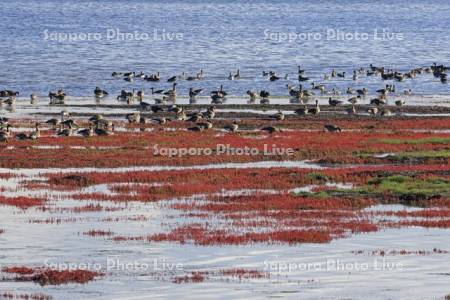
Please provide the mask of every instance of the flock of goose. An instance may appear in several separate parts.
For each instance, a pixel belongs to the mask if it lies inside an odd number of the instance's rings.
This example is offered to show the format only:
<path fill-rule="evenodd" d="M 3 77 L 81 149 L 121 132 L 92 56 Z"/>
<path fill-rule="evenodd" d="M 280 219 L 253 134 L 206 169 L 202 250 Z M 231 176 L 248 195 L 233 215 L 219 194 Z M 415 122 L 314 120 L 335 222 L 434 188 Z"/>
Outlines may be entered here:
<path fill-rule="evenodd" d="M 140 111 L 150 111 L 157 113 L 165 110 L 162 104 L 175 100 L 178 94 L 177 87 L 178 81 L 202 81 L 205 77 L 205 71 L 201 70 L 197 74 L 189 76 L 185 73 L 167 78 L 166 81 L 172 83 L 172 88 L 167 90 L 151 88 L 151 95 L 161 95 L 162 98 L 155 98 L 155 105 L 144 101 L 144 90 L 134 91 L 122 90 L 116 99 L 120 101 L 125 101 L 129 104 L 139 101 Z M 298 90 L 289 84 L 286 85 L 288 94 L 291 98 L 296 99 L 301 106 L 294 112 L 298 115 L 316 115 L 320 113 L 320 107 L 317 99 L 313 107 L 305 105 L 316 93 L 332 95 L 327 102 L 331 106 L 340 106 L 346 104 L 343 100 L 332 98 L 336 95 L 340 95 L 340 92 L 334 89 L 328 91 L 325 84 L 318 84 L 311 82 L 311 89 L 304 89 L 303 84 L 311 79 L 306 74 L 306 70 L 298 66 L 297 73 L 299 84 Z M 67 112 L 63 111 L 59 119 L 49 119 L 46 124 L 51 125 L 58 136 L 69 136 L 76 134 L 88 137 L 96 135 L 110 135 L 114 130 L 114 124 L 100 115 L 93 116 L 90 120 L 89 128 L 80 129 Z M 443 83 L 447 83 L 447 73 L 450 67 L 434 64 L 428 67 L 419 67 L 406 72 L 401 72 L 371 65 L 367 68 L 361 68 L 353 71 L 352 79 L 356 80 L 361 76 L 378 76 L 383 80 L 391 80 L 400 82 L 423 73 L 431 73 Z M 195 126 L 187 128 L 193 131 L 203 131 L 213 127 L 212 119 L 215 115 L 215 104 L 222 104 L 228 95 L 222 84 L 219 89 L 209 92 L 212 106 L 205 112 L 188 112 L 182 107 L 173 105 L 166 110 L 175 114 L 173 120 L 194 122 Z M 388 96 L 396 92 L 395 84 L 387 84 L 381 89 L 377 90 L 378 96 L 369 101 L 371 106 L 366 112 L 371 115 L 388 116 L 392 114 L 390 110 L 384 107 L 388 102 Z M 369 94 L 367 88 L 355 89 L 349 88 L 344 92 L 349 96 L 347 114 L 358 114 L 355 106 L 364 100 Z M 146 76 L 143 72 L 129 72 L 125 73 L 113 72 L 111 76 L 128 81 L 139 79 L 152 82 L 162 82 L 160 72 Z M 271 95 L 267 90 L 256 91 L 248 90 L 247 94 L 251 103 L 255 102 L 260 97 L 260 104 L 267 104 Z M 19 95 L 19 91 L 4 90 L 0 92 L 0 105 L 14 105 L 16 99 Z M 0 142 L 6 142 L 11 135 L 11 126 L 8 119 L 0 117 Z M 67 94 L 61 89 L 55 92 L 49 92 L 50 104 L 63 104 Z M 30 139 L 34 140 L 40 137 L 40 124 L 37 123 L 33 132 L 16 134 L 16 138 L 21 140 Z M 279 76 L 275 71 L 263 71 L 263 75 L 271 82 L 283 79 L 289 80 L 289 75 Z M 149 121 L 138 112 L 125 116 L 129 122 L 143 124 Z M 334 77 L 346 78 L 346 72 L 337 72 L 334 68 L 330 74 L 325 74 L 323 80 L 329 80 Z M 189 91 L 189 98 L 194 99 L 205 91 L 191 87 Z M 102 98 L 110 94 L 97 86 L 94 90 L 95 97 Z M 230 72 L 228 80 L 241 80 L 241 73 L 239 69 L 235 74 Z M 285 116 L 281 110 L 270 118 L 279 121 L 284 120 Z M 236 131 L 239 125 L 235 120 L 232 124 L 225 126 L 225 130 Z M 163 116 L 149 120 L 160 124 L 164 124 L 169 120 Z M 271 133 L 279 130 L 276 126 L 267 126 L 262 129 Z M 339 127 L 329 124 L 324 127 L 329 131 L 340 131 Z M 33 93 L 30 97 L 31 102 L 35 104 L 39 97 Z M 402 100 L 396 100 L 395 105 L 402 106 L 406 103 Z M 404 95 L 410 95 L 413 91 L 405 90 Z"/>

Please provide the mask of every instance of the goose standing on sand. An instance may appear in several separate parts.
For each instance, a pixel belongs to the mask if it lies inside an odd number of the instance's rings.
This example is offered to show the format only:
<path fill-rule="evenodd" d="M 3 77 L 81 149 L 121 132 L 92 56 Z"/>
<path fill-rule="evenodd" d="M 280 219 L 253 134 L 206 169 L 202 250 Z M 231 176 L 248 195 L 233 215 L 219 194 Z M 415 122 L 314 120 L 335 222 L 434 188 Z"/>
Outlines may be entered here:
<path fill-rule="evenodd" d="M 195 98 L 197 95 L 202 93 L 203 91 L 203 89 L 195 89 L 195 90 L 191 87 L 189 91 L 189 97 L 191 98 Z"/>
<path fill-rule="evenodd" d="M 232 122 L 234 123 L 224 126 L 224 129 L 230 132 L 236 132 L 238 130 L 239 126 L 238 122 L 235 120 Z"/>
<path fill-rule="evenodd" d="M 358 95 L 358 96 L 350 98 L 349 100 L 348 98 L 348 102 L 349 102 L 354 105 L 358 103 L 361 98 L 362 97 Z"/>
<path fill-rule="evenodd" d="M 97 86 L 94 90 L 94 94 L 96 98 L 97 97 L 100 98 L 105 96 L 108 95 L 108 91 L 107 93 L 106 91 L 101 89 L 98 87 Z"/>
<path fill-rule="evenodd" d="M 171 98 L 175 98 L 177 96 L 177 92 L 176 88 L 177 84 L 176 82 L 174 83 L 173 84 L 172 89 L 165 92 L 163 94 Z"/>
<path fill-rule="evenodd" d="M 305 103 L 303 107 L 296 110 L 295 111 L 296 114 L 301 115 L 306 115 L 310 112 L 309 111 L 306 105 L 305 106 Z"/>
<path fill-rule="evenodd" d="M 266 131 L 270 134 L 277 132 L 278 132 L 282 131 L 277 127 L 273 126 L 267 126 L 265 127 L 264 127 L 260 130 L 265 131 Z"/>
<path fill-rule="evenodd" d="M 37 94 L 33 93 L 30 95 L 30 100 L 31 104 L 35 104 L 37 102 L 38 98 Z"/>
<path fill-rule="evenodd" d="M 384 108 L 386 109 L 383 109 L 380 113 L 381 116 L 391 116 L 392 114 L 392 112 L 388 109 Z"/>
<path fill-rule="evenodd" d="M 40 132 L 39 123 L 35 123 L 35 129 L 31 134 L 30 132 L 29 139 L 34 140 L 35 140 L 39 139 L 41 135 Z"/>
<path fill-rule="evenodd" d="M 405 105 L 406 102 L 402 100 L 396 100 L 395 103 L 396 106 L 400 107 L 404 105 Z"/>
<path fill-rule="evenodd" d="M 316 104 L 315 107 L 308 110 L 309 113 L 314 115 L 318 115 L 320 112 L 320 107 L 318 102 L 320 101 L 316 100 Z"/>
<path fill-rule="evenodd" d="M 270 93 L 268 91 L 264 90 L 260 91 L 260 97 L 264 99 L 268 99 L 266 98 L 270 97 Z"/>
<path fill-rule="evenodd" d="M 82 136 L 87 138 L 88 137 L 92 137 L 94 134 L 94 130 L 92 124 L 90 124 L 88 128 L 79 130 L 77 133 Z"/>
<path fill-rule="evenodd" d="M 9 124 L 6 125 L 6 130 L 2 129 L 0 132 L 0 143 L 7 143 L 9 138 L 11 134 L 10 128 L 13 127 Z"/>
<path fill-rule="evenodd" d="M 368 115 L 373 115 L 373 116 L 377 114 L 378 112 L 378 108 L 376 107 L 372 107 L 374 108 L 370 108 L 366 111 L 370 114 Z"/>
<path fill-rule="evenodd" d="M 250 98 L 250 102 L 252 102 L 256 101 L 256 100 L 258 96 L 257 92 L 249 90 L 246 92 L 247 94 Z"/>
<path fill-rule="evenodd" d="M 330 96 L 329 101 L 329 105 L 333 106 L 337 106 L 343 104 L 343 101 L 335 99 L 332 99 Z"/>
<path fill-rule="evenodd" d="M 279 110 L 276 114 L 272 116 L 272 118 L 278 121 L 283 121 L 285 118 L 285 116 L 281 110 Z"/>
<path fill-rule="evenodd" d="M 356 109 L 354 104 L 352 104 L 350 108 L 347 109 L 347 113 L 350 115 L 356 115 L 357 113 Z"/>
<path fill-rule="evenodd" d="M 341 128 L 338 126 L 331 124 L 327 124 L 323 127 L 329 132 L 341 132 Z"/>
<path fill-rule="evenodd" d="M 137 94 L 137 95 L 139 102 L 142 102 L 144 98 L 145 93 L 144 90 L 145 89 L 142 89 L 138 91 Z"/>

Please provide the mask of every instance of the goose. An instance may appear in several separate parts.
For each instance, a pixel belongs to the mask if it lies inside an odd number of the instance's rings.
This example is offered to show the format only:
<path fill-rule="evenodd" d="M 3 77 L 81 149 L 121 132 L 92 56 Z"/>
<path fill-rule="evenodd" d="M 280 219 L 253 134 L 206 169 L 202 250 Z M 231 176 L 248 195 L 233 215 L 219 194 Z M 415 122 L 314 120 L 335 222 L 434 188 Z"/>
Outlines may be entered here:
<path fill-rule="evenodd" d="M 84 137 L 92 137 L 94 134 L 94 130 L 92 125 L 89 125 L 89 127 L 85 129 L 82 129 L 77 132 L 78 134 Z"/>
<path fill-rule="evenodd" d="M 255 101 L 257 99 L 258 95 L 258 93 L 254 91 L 248 90 L 247 90 L 246 94 L 249 96 L 251 101 Z"/>
<path fill-rule="evenodd" d="M 376 115 L 378 112 L 378 108 L 376 107 L 372 107 L 374 108 L 370 108 L 366 111 L 370 114 L 368 115 Z"/>
<path fill-rule="evenodd" d="M 296 90 L 293 88 L 288 84 L 286 85 L 290 96 L 296 98 L 301 98 L 303 95 L 303 91 L 301 90 Z"/>
<path fill-rule="evenodd" d="M 165 95 L 173 98 L 176 97 L 177 93 L 176 87 L 177 85 L 176 81 L 174 84 L 173 82 L 173 86 L 172 89 L 167 91 L 163 93 Z"/>
<path fill-rule="evenodd" d="M 19 133 L 15 135 L 15 138 L 18 140 L 25 140 L 29 138 L 28 134 L 24 133 Z"/>
<path fill-rule="evenodd" d="M 380 113 L 381 116 L 391 116 L 392 114 L 392 112 L 391 111 L 387 109 L 383 109 Z"/>
<path fill-rule="evenodd" d="M 300 82 L 307 81 L 309 80 L 309 77 L 305 77 L 305 76 L 300 75 L 299 74 L 298 79 Z"/>
<path fill-rule="evenodd" d="M 196 74 L 196 78 L 199 80 L 202 80 L 204 77 L 204 73 L 202 68 L 199 73 Z"/>
<path fill-rule="evenodd" d="M 241 78 L 240 74 L 240 70 L 238 68 L 237 71 L 235 75 L 234 74 L 234 79 L 237 80 Z"/>
<path fill-rule="evenodd" d="M 204 130 L 213 128 L 213 123 L 211 121 L 207 120 L 207 121 L 199 123 L 197 123 L 197 126 L 199 126 L 203 128 Z"/>
<path fill-rule="evenodd" d="M 139 109 L 142 111 L 146 111 L 151 109 L 152 105 L 149 103 L 143 101 L 139 103 Z"/>
<path fill-rule="evenodd" d="M 0 97 L 18 97 L 20 93 L 18 91 L 6 90 L 2 90 L 4 91 L 0 91 Z"/>
<path fill-rule="evenodd" d="M 335 125 L 331 124 L 328 124 L 324 125 L 324 128 L 329 132 L 341 132 L 341 128 Z"/>
<path fill-rule="evenodd" d="M 381 98 L 375 98 L 371 100 L 370 99 L 370 104 L 378 106 L 387 104 L 387 101 L 385 99 Z"/>
<path fill-rule="evenodd" d="M 60 124 L 60 120 L 55 118 L 53 118 L 48 120 L 47 119 L 46 124 L 47 124 L 51 125 L 54 130 L 56 130 L 58 125 Z"/>
<path fill-rule="evenodd" d="M 66 95 L 65 91 L 62 89 L 61 89 L 56 92 L 57 93 L 49 92 L 49 97 L 51 101 L 56 100 L 64 101 L 63 100 L 65 99 Z"/>
<path fill-rule="evenodd" d="M 335 88 L 331 88 L 333 89 L 327 94 L 337 95 L 340 95 L 340 91 Z"/>
<path fill-rule="evenodd" d="M 222 104 L 222 103 L 224 99 L 226 97 L 221 94 L 211 94 L 212 103 L 217 104 Z"/>
<path fill-rule="evenodd" d="M 175 82 L 177 80 L 177 76 L 173 76 L 171 77 L 166 81 L 169 82 Z"/>
<path fill-rule="evenodd" d="M 123 73 L 123 76 L 128 77 L 134 77 L 135 76 L 135 72 L 125 72 L 127 73 Z"/>
<path fill-rule="evenodd" d="M 337 106 L 343 104 L 343 101 L 335 99 L 332 99 L 330 96 L 329 101 L 329 105 L 333 106 Z"/>
<path fill-rule="evenodd" d="M 204 130 L 204 127 L 200 126 L 192 126 L 194 127 L 190 127 L 187 129 L 188 131 L 201 132 Z"/>
<path fill-rule="evenodd" d="M 3 103 L 4 103 L 11 106 L 15 104 L 16 100 L 17 99 L 13 97 L 9 97 L 9 98 L 3 101 Z"/>
<path fill-rule="evenodd" d="M 263 90 L 261 91 L 260 92 L 260 97 L 262 98 L 266 98 L 270 97 L 270 93 L 268 91 L 264 90 Z"/>
<path fill-rule="evenodd" d="M 396 100 L 395 103 L 395 105 L 400 107 L 404 105 L 405 105 L 406 102 L 402 100 Z"/>
<path fill-rule="evenodd" d="M 94 90 L 94 95 L 97 97 L 103 97 L 109 94 L 107 93 L 109 92 L 105 92 L 107 91 L 101 89 L 98 87 L 97 86 Z"/>
<path fill-rule="evenodd" d="M 321 84 L 317 84 L 317 85 L 313 82 L 310 84 L 312 85 L 312 89 L 319 90 L 322 92 L 324 92 L 326 90 L 325 85 Z"/>
<path fill-rule="evenodd" d="M 295 113 L 299 115 L 306 115 L 310 112 L 309 111 L 306 105 L 305 104 L 303 108 L 298 108 L 300 109 L 295 110 Z"/>
<path fill-rule="evenodd" d="M 280 77 L 275 74 L 272 74 L 269 79 L 271 81 L 276 81 L 280 79 Z"/>
<path fill-rule="evenodd" d="M 273 132 L 278 132 L 282 131 L 277 127 L 273 126 L 266 126 L 268 127 L 264 127 L 260 130 L 265 131 L 266 131 L 270 134 L 275 133 Z"/>
<path fill-rule="evenodd" d="M 203 70 L 201 69 L 199 73 L 196 74 L 196 76 L 188 76 L 186 79 L 186 80 L 191 81 L 198 80 L 202 80 L 203 78 Z"/>
<path fill-rule="evenodd" d="M 157 74 L 153 74 L 149 76 L 145 76 L 145 78 L 143 78 L 147 81 L 156 82 L 160 81 L 161 77 L 160 79 L 160 72 L 157 72 Z"/>
<path fill-rule="evenodd" d="M 150 110 L 154 113 L 162 112 L 165 110 L 161 107 L 156 105 L 154 105 L 150 107 Z"/>
<path fill-rule="evenodd" d="M 200 113 L 196 113 L 198 114 L 195 114 L 191 116 L 189 116 L 191 117 L 187 119 L 187 121 L 196 123 L 197 122 L 201 120 L 202 118 L 203 120 L 203 115 Z"/>
<path fill-rule="evenodd" d="M 234 80 L 235 79 L 234 74 L 233 76 L 231 72 L 230 71 L 228 78 L 228 80 Z"/>
<path fill-rule="evenodd" d="M 112 72 L 111 76 L 114 77 L 123 76 L 123 73 L 114 71 L 115 72 Z"/>
<path fill-rule="evenodd" d="M 126 115 L 126 119 L 127 119 L 129 123 L 140 123 L 141 116 L 139 112 L 134 112 L 136 113 L 128 114 Z"/>
<path fill-rule="evenodd" d="M 165 91 L 161 89 L 159 90 L 155 90 L 153 86 L 151 89 L 153 95 L 154 94 L 160 94 L 164 92 Z"/>
<path fill-rule="evenodd" d="M 178 105 L 174 105 L 172 106 L 167 110 L 170 112 L 176 112 L 174 113 L 178 114 L 184 111 L 183 107 L 177 106 Z"/>
<path fill-rule="evenodd" d="M 191 87 L 189 91 L 189 95 L 191 98 L 196 97 L 199 93 L 200 95 L 203 91 L 203 89 L 195 89 L 195 90 Z"/>
<path fill-rule="evenodd" d="M 8 125 L 9 123 L 9 119 L 5 117 L 0 117 L 0 125 Z"/>
<path fill-rule="evenodd" d="M 31 134 L 30 132 L 29 139 L 34 140 L 35 140 L 39 139 L 41 135 L 40 136 L 40 132 L 39 123 L 35 123 L 35 129 Z"/>
<path fill-rule="evenodd" d="M 351 115 L 355 115 L 357 112 L 354 104 L 352 104 L 351 108 L 349 108 L 347 109 L 347 113 Z"/>
<path fill-rule="evenodd" d="M 0 142 L 7 143 L 9 138 L 11 134 L 11 130 L 10 130 L 12 126 L 9 124 L 6 125 L 6 130 L 2 129 L 0 132 Z"/>
<path fill-rule="evenodd" d="M 347 72 L 343 72 L 341 73 L 337 73 L 337 77 L 344 78 L 345 78 L 345 73 Z"/>
<path fill-rule="evenodd" d="M 356 92 L 353 88 L 349 87 L 348 86 L 346 93 L 350 95 L 353 94 L 357 93 Z"/>
<path fill-rule="evenodd" d="M 361 89 L 358 89 L 357 92 L 358 95 L 364 96 L 368 95 L 368 90 L 365 88 Z"/>
<path fill-rule="evenodd" d="M 332 69 L 331 76 L 332 77 L 336 77 L 337 75 L 337 73 L 335 69 Z"/>
<path fill-rule="evenodd" d="M 279 110 L 276 114 L 272 116 L 272 118 L 278 121 L 283 121 L 285 118 L 285 116 L 281 110 Z"/>
<path fill-rule="evenodd" d="M 355 70 L 353 74 L 352 78 L 355 82 L 358 78 L 358 76 L 356 70 Z"/>
<path fill-rule="evenodd" d="M 349 102 L 354 105 L 355 104 L 357 104 L 361 98 L 361 96 L 357 95 L 359 96 L 353 97 L 352 96 L 349 100 L 348 98 L 348 102 Z"/>
<path fill-rule="evenodd" d="M 224 127 L 225 130 L 231 132 L 236 132 L 238 130 L 239 126 L 238 122 L 235 120 L 234 119 L 233 123 L 225 126 Z"/>
<path fill-rule="evenodd" d="M 205 117 L 208 119 L 212 119 L 214 118 L 216 113 L 215 108 L 213 105 L 212 107 L 208 108 L 208 109 L 205 113 Z"/>
<path fill-rule="evenodd" d="M 100 119 L 92 123 L 97 127 L 95 128 L 99 128 L 101 127 L 107 129 L 113 127 L 114 124 L 110 121 L 105 119 Z"/>
<path fill-rule="evenodd" d="M 319 114 L 320 112 L 319 102 L 320 101 L 316 100 L 316 104 L 315 107 L 308 110 L 308 113 L 315 115 Z"/>
<path fill-rule="evenodd" d="M 180 121 L 186 121 L 187 117 L 186 112 L 185 114 L 184 109 L 182 112 L 178 113 L 177 114 L 175 118 L 175 120 Z"/>
<path fill-rule="evenodd" d="M 35 103 L 38 99 L 38 98 L 37 94 L 33 93 L 30 95 L 30 98 L 31 104 Z"/>
<path fill-rule="evenodd" d="M 137 95 L 139 102 L 142 102 L 144 98 L 145 93 L 144 90 L 145 89 L 142 89 L 138 91 L 137 94 Z"/>
<path fill-rule="evenodd" d="M 96 135 L 101 136 L 108 136 L 113 134 L 114 130 L 114 124 L 112 124 L 111 129 L 110 131 L 108 128 L 104 128 L 96 127 L 94 131 Z"/>
<path fill-rule="evenodd" d="M 219 90 L 211 91 L 210 93 L 211 97 L 212 95 L 216 95 L 223 98 L 224 97 L 228 95 L 227 92 L 224 91 L 223 86 L 224 85 L 221 85 Z"/>
<path fill-rule="evenodd" d="M 161 118 L 156 118 L 152 120 L 154 121 L 160 125 L 162 125 L 166 124 L 167 120 L 165 117 L 159 117 Z"/>
<path fill-rule="evenodd" d="M 71 128 L 64 128 L 62 124 L 60 124 L 60 127 L 57 133 L 58 136 L 64 136 L 69 137 L 67 136 L 72 136 L 73 132 L 73 129 Z"/>

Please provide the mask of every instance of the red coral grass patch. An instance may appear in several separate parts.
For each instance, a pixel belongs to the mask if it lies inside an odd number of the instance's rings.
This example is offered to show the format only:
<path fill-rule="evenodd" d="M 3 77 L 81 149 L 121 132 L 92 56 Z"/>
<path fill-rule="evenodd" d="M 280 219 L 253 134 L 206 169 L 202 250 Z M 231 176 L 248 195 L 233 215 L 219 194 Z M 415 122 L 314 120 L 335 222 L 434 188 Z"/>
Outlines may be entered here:
<path fill-rule="evenodd" d="M 14 206 L 23 209 L 27 209 L 33 207 L 39 206 L 43 206 L 45 204 L 45 200 L 43 199 L 34 198 L 26 197 L 5 197 L 0 195 L 0 205 Z"/>

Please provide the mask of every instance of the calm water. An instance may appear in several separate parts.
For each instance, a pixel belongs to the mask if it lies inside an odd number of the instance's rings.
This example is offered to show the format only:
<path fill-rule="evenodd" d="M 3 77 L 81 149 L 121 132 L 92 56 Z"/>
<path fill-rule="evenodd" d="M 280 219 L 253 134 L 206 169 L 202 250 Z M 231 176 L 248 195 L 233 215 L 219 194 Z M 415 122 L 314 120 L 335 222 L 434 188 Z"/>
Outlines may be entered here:
<path fill-rule="evenodd" d="M 350 79 L 353 68 L 371 64 L 391 66 L 404 70 L 418 66 L 429 65 L 434 62 L 448 64 L 450 55 L 449 23 L 450 3 L 443 1 L 363 1 L 359 0 L 333 1 L 244 1 L 212 0 L 206 1 L 89 1 L 0 1 L 0 38 L 0 90 L 5 88 L 19 90 L 26 96 L 33 92 L 45 95 L 51 90 L 63 87 L 73 96 L 90 96 L 96 84 L 115 94 L 122 88 L 168 88 L 165 78 L 185 72 L 192 75 L 205 68 L 206 80 L 199 82 L 180 82 L 179 89 L 183 95 L 190 86 L 214 89 L 222 83 L 231 94 L 242 95 L 248 89 L 266 89 L 275 94 L 286 95 L 285 79 L 272 84 L 260 74 L 265 70 L 275 70 L 281 75 L 289 72 L 293 84 L 297 65 L 301 65 L 308 70 L 307 75 L 317 82 L 333 67 L 350 75 L 345 79 L 336 79 L 327 83 L 329 87 L 345 88 L 367 86 L 372 92 L 385 84 L 377 78 L 363 78 L 355 82 Z M 450 89 L 430 75 L 423 75 L 416 79 L 397 84 L 399 90 L 410 88 L 420 94 L 450 94 Z M 148 74 L 160 71 L 164 80 L 155 84 L 138 80 L 132 83 L 110 77 L 112 71 L 143 71 Z M 46 40 L 46 33 L 98 34 L 102 38 L 86 41 L 58 42 L 51 38 Z M 137 32 L 150 35 L 148 39 L 122 41 L 106 36 L 107 30 L 118 30 L 123 33 Z M 367 34 L 366 40 L 327 38 L 327 29 L 349 33 Z M 278 40 L 272 33 L 321 34 L 319 39 L 305 39 L 303 35 L 291 42 Z M 379 30 L 378 38 L 384 38 L 379 34 L 384 28 L 391 34 L 402 34 L 402 40 L 374 40 L 374 30 Z M 241 69 L 243 79 L 232 83 L 226 79 L 230 71 L 236 72 L 237 67 Z M 176 40 L 160 40 L 163 29 L 167 33 L 183 35 Z M 154 40 L 155 29 L 158 33 L 158 40 Z"/>

